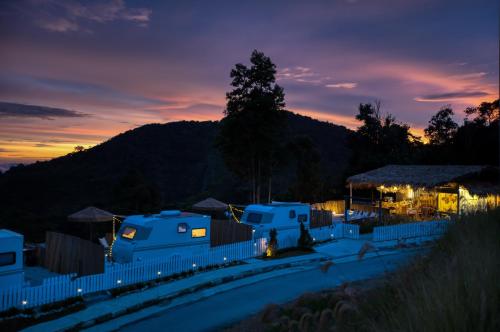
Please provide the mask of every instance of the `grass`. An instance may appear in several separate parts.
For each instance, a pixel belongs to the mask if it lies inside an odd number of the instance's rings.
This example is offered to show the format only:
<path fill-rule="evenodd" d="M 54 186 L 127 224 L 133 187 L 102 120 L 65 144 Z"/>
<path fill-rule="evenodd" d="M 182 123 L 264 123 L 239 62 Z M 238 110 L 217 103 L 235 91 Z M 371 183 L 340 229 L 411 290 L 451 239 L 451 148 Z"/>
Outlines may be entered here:
<path fill-rule="evenodd" d="M 21 309 L 13 308 L 2 313 L 0 317 L 0 331 L 17 331 L 32 325 L 44 322 L 50 320 L 84 309 L 85 305 L 82 297 L 75 297 L 61 301 L 41 306 L 35 309 Z"/>
<path fill-rule="evenodd" d="M 500 209 L 492 212 L 462 218 L 451 226 L 448 233 L 438 241 L 430 254 L 416 259 L 409 265 L 381 279 L 354 284 L 346 284 L 334 290 L 327 292 L 305 294 L 298 299 L 283 306 L 269 305 L 259 314 L 232 327 L 228 331 L 406 331 L 437 331 L 441 332 L 456 331 L 500 331 Z"/>
<path fill-rule="evenodd" d="M 415 262 L 412 266 L 400 271 L 389 278 L 385 286 L 376 290 L 365 298 L 359 309 L 359 318 L 363 321 L 361 325 L 353 324 L 354 330 L 397 331 L 500 331 L 500 209 L 489 213 L 463 217 L 451 226 L 449 232 L 439 241 L 429 257 Z"/>

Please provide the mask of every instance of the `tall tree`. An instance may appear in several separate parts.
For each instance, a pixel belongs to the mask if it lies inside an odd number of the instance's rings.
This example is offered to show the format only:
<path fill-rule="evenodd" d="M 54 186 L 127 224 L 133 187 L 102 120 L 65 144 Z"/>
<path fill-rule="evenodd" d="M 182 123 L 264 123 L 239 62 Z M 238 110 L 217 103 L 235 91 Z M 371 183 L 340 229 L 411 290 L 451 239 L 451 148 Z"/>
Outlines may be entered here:
<path fill-rule="evenodd" d="M 406 124 L 396 122 L 395 117 L 390 114 L 382 116 L 381 111 L 381 102 L 376 100 L 374 104 L 360 104 L 358 109 L 357 120 L 362 122 L 362 124 L 353 136 L 351 142 L 351 147 L 353 150 L 351 165 L 352 172 L 356 172 L 378 167 L 391 163 L 408 163 L 413 161 L 414 157 L 414 153 L 421 144 L 419 137 L 413 135 L 410 131 L 410 127 Z"/>
<path fill-rule="evenodd" d="M 483 102 L 477 107 L 468 107 L 465 111 L 468 120 L 470 116 L 474 116 L 472 121 L 479 124 L 483 124 L 488 126 L 499 119 L 500 115 L 499 108 L 499 101 L 498 99 L 492 102 Z"/>
<path fill-rule="evenodd" d="M 323 189 L 323 184 L 320 164 L 321 158 L 320 154 L 314 145 L 311 139 L 307 136 L 300 136 L 295 138 L 295 140 L 288 145 L 296 163 L 296 178 L 294 183 L 289 189 L 292 199 L 304 202 L 315 202 L 319 199 Z"/>
<path fill-rule="evenodd" d="M 221 128 L 217 140 L 217 145 L 221 152 L 228 168 L 242 178 L 250 181 L 252 188 L 252 202 L 260 202 L 262 184 L 267 183 L 270 191 L 273 168 L 276 164 L 278 156 L 277 152 L 282 142 L 281 134 L 285 124 L 285 105 L 283 89 L 275 83 L 276 67 L 264 53 L 254 50 L 250 57 L 251 67 L 238 63 L 231 71 L 232 84 L 233 90 L 226 94 L 227 106 L 224 112 L 225 116 L 221 122 Z"/>
<path fill-rule="evenodd" d="M 442 145 L 450 142 L 456 133 L 458 126 L 454 121 L 452 117 L 454 113 L 449 104 L 441 108 L 431 119 L 428 126 L 424 131 L 425 132 L 425 136 L 429 139 L 429 143 L 433 145 Z"/>

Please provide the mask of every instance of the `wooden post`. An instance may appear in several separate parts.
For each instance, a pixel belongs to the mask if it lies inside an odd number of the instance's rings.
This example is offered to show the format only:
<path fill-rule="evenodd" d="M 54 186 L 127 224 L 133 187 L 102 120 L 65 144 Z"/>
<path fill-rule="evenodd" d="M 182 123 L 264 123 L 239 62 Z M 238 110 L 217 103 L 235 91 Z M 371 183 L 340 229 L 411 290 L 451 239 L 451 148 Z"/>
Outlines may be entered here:
<path fill-rule="evenodd" d="M 460 187 L 458 183 L 457 186 L 457 216 L 460 216 L 460 189 L 459 191 Z"/>
<path fill-rule="evenodd" d="M 348 204 L 349 201 L 346 196 L 344 200 L 344 223 L 347 223 L 349 221 Z M 350 206 L 349 207 L 350 209 Z"/>
<path fill-rule="evenodd" d="M 379 223 L 381 226 L 382 222 L 382 190 L 380 190 L 379 201 L 378 211 L 379 219 Z"/>
<path fill-rule="evenodd" d="M 351 209 L 352 204 L 352 182 L 349 183 L 350 195 L 350 199 L 349 204 L 350 202 L 349 206 Z"/>

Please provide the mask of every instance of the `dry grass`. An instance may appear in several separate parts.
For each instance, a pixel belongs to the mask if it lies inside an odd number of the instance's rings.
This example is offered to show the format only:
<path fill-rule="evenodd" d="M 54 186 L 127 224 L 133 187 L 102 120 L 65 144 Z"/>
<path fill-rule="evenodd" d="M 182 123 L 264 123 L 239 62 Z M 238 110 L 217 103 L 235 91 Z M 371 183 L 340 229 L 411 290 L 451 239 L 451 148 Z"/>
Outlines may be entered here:
<path fill-rule="evenodd" d="M 395 274 L 389 279 L 386 286 L 375 291 L 364 299 L 358 318 L 363 323 L 355 324 L 353 330 L 398 331 L 500 331 L 500 210 L 489 213 L 463 218 L 450 228 L 449 233 L 440 240 L 430 256 Z"/>
<path fill-rule="evenodd" d="M 293 302 L 282 306 L 270 305 L 259 314 L 233 327 L 227 331 L 295 331 L 299 332 L 312 331 L 437 331 L 441 332 L 456 331 L 500 331 L 500 210 L 489 213 L 465 218 L 453 225 L 447 235 L 442 238 L 429 256 L 415 260 L 410 266 L 396 272 L 382 281 L 376 283 L 365 281 L 356 285 L 344 284 L 332 291 L 305 294 Z M 332 266 L 332 262 L 326 262 L 320 269 L 327 271 Z M 361 256 L 371 249 L 368 245 L 360 252 Z"/>

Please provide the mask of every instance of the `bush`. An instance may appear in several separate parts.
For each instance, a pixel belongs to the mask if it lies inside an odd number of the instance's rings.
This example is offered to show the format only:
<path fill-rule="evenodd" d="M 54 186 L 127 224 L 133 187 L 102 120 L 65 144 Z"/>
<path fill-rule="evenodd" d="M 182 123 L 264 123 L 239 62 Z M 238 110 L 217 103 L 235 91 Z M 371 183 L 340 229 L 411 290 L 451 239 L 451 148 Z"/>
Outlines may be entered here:
<path fill-rule="evenodd" d="M 270 230 L 269 234 L 270 240 L 269 238 L 268 246 L 266 251 L 265 256 L 272 257 L 274 257 L 278 248 L 277 232 L 278 231 L 274 228 Z"/>
<path fill-rule="evenodd" d="M 313 240 L 307 229 L 305 227 L 303 223 L 301 221 L 300 226 L 300 235 L 297 243 L 299 248 L 311 248 L 313 244 Z"/>

